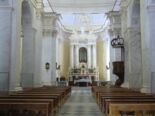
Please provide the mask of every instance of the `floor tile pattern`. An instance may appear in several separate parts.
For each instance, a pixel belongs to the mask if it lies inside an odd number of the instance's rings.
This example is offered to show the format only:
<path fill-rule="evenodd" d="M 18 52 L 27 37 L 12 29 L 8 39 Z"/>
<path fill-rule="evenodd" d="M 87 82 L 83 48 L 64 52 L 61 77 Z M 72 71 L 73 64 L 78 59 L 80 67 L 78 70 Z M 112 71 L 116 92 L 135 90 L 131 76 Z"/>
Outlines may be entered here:
<path fill-rule="evenodd" d="M 72 89 L 72 93 L 70 97 L 62 107 L 59 112 L 58 115 L 59 116 L 103 116 L 103 115 L 100 111 L 96 103 L 91 94 L 91 88 L 89 87 L 73 87 Z"/>

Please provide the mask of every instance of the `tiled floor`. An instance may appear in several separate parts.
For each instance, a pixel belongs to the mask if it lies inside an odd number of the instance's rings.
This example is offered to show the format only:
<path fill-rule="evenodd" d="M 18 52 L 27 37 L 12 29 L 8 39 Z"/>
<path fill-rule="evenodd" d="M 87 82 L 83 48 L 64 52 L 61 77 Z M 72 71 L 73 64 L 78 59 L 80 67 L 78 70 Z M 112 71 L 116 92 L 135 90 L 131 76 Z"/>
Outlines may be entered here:
<path fill-rule="evenodd" d="M 89 87 L 74 87 L 72 88 L 72 92 L 71 96 L 60 110 L 58 114 L 58 116 L 103 116 L 101 112 L 100 112 L 98 107 L 96 103 L 91 94 L 91 88 Z"/>

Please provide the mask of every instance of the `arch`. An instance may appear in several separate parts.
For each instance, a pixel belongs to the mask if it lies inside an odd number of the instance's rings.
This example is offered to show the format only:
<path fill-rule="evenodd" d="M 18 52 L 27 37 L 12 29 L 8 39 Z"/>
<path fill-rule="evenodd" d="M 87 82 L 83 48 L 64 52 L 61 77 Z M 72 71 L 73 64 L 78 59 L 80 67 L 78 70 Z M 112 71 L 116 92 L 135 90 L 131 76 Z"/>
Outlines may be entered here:
<path fill-rule="evenodd" d="M 81 47 L 79 50 L 79 61 L 80 63 L 83 62 L 87 63 L 87 49 L 85 47 Z"/>

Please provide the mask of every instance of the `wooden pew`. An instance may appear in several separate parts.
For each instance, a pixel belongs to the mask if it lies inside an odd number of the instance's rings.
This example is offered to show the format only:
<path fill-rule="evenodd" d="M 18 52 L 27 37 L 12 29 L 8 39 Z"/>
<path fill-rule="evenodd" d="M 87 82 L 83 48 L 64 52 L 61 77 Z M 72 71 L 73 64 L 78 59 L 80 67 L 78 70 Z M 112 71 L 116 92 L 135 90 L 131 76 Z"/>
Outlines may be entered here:
<path fill-rule="evenodd" d="M 137 103 L 135 104 L 140 103 L 155 103 L 155 99 L 151 98 L 153 99 L 149 98 L 150 99 L 146 98 L 141 98 L 135 99 L 137 98 L 133 98 L 129 99 L 121 99 L 123 100 L 117 99 L 106 99 L 105 102 L 105 107 L 104 111 L 105 109 L 104 113 L 108 116 L 110 107 L 109 107 L 111 103 L 119 103 L 117 104 L 122 103 Z"/>
<path fill-rule="evenodd" d="M 92 87 L 92 93 L 98 104 L 101 109 L 105 115 L 105 116 L 131 116 L 130 114 L 132 114 L 132 116 L 141 116 L 143 115 L 137 115 L 138 114 L 137 111 L 131 111 L 127 112 L 126 115 L 122 114 L 127 111 L 123 111 L 120 110 L 116 113 L 117 112 L 109 114 L 109 108 L 111 111 L 111 104 L 115 103 L 116 105 L 117 106 L 117 104 L 143 104 L 141 105 L 146 104 L 155 103 L 155 99 L 153 95 L 141 93 L 138 91 L 133 90 L 125 88 L 120 88 L 108 87 Z M 148 115 L 148 114 L 145 116 L 154 116 L 155 114 L 154 112 L 154 115 Z M 114 110 L 116 108 L 117 110 L 117 107 L 115 107 L 114 106 Z M 142 110 L 141 108 L 142 112 L 144 112 L 143 108 Z M 118 113 L 120 114 L 118 115 L 114 115 Z M 134 112 L 135 115 L 133 115 L 133 112 Z M 127 110 L 129 108 L 125 109 Z M 113 111 L 112 109 L 111 113 Z"/>
<path fill-rule="evenodd" d="M 63 87 L 47 86 L 44 87 L 35 88 L 27 89 L 26 89 L 23 91 L 16 92 L 12 92 L 6 95 L 0 95 L 0 106 L 3 110 L 3 107 L 7 107 L 7 105 L 9 109 L 7 109 L 8 111 L 11 110 L 15 110 L 17 112 L 21 111 L 20 107 L 17 106 L 21 106 L 21 108 L 25 107 L 25 109 L 34 114 L 34 116 L 52 116 L 56 115 L 56 112 L 58 109 L 62 104 L 61 102 L 64 102 L 70 95 L 71 91 L 71 87 Z M 43 109 L 47 109 L 45 110 L 49 112 L 47 113 L 42 113 L 40 112 L 44 112 L 38 108 L 36 107 L 38 106 L 37 104 L 40 104 L 40 107 L 43 107 Z M 32 105 L 33 108 L 34 106 L 35 111 L 34 111 L 30 110 Z M 40 113 L 41 114 L 38 114 L 34 113 L 36 111 L 39 111 Z M 24 103 L 29 104 L 25 106 L 24 107 Z M 14 107 L 17 107 L 16 109 L 10 109 Z M 28 116 L 32 116 L 33 115 L 26 115 Z M 21 115 L 24 116 L 24 114 Z M 52 103 L 51 101 L 52 99 Z M 3 111 L 2 113 L 4 113 Z M 19 116 L 21 116 L 20 114 Z M 36 106 L 35 105 L 36 103 Z"/>
<path fill-rule="evenodd" d="M 125 102 L 127 103 L 110 103 L 109 106 L 110 112 L 109 110 L 109 115 L 105 115 L 108 116 L 123 116 L 123 114 L 132 113 L 133 116 L 154 116 L 155 112 L 155 103 L 141 103 L 143 102 L 137 103 L 131 103 Z"/>
<path fill-rule="evenodd" d="M 49 103 L 52 99 L 53 101 L 52 106 L 53 104 L 52 108 L 53 110 L 53 114 L 56 114 L 58 111 L 59 105 L 58 96 L 49 96 L 35 95 L 36 96 L 31 95 L 27 96 L 21 95 L 14 95 L 12 96 L 2 96 L 1 95 L 0 100 L 9 99 L 7 100 L 14 99 L 20 99 L 21 100 L 30 99 L 35 101 L 36 100 L 40 101 L 45 100 L 49 100 Z"/>
<path fill-rule="evenodd" d="M 120 98 L 120 100 L 126 98 L 136 98 L 134 99 L 143 98 L 153 98 L 153 96 L 152 95 L 148 95 L 136 93 L 124 93 L 126 94 L 122 93 L 112 93 L 110 94 L 103 94 L 100 96 L 98 101 L 97 102 L 100 108 L 103 108 L 104 102 L 105 99 L 110 98 L 108 99 Z"/>
<path fill-rule="evenodd" d="M 24 115 L 26 116 L 27 113 L 32 116 L 32 115 L 37 116 L 38 113 L 38 116 L 54 116 L 53 111 L 53 100 L 45 99 L 44 100 L 40 99 L 34 99 L 36 100 L 32 99 L 0 99 L 0 114 L 7 114 L 8 111 L 11 114 L 9 115 L 5 115 L 8 116 L 14 116 L 19 115 L 24 116 Z M 17 114 L 15 115 L 13 114 L 15 113 L 10 111 L 16 111 Z M 25 112 L 26 111 L 28 112 Z"/>
<path fill-rule="evenodd" d="M 45 93 L 43 94 L 50 93 L 62 94 L 60 95 L 62 99 L 61 98 L 63 104 L 70 95 L 71 91 L 71 87 L 57 87 L 53 86 L 51 87 L 47 86 L 46 88 L 46 86 L 44 87 L 32 89 L 29 89 L 23 92 L 22 90 L 22 92 L 18 92 L 18 94 L 25 93 L 31 93 L 33 94 L 36 93 L 38 94 L 43 93 L 41 94 Z"/>

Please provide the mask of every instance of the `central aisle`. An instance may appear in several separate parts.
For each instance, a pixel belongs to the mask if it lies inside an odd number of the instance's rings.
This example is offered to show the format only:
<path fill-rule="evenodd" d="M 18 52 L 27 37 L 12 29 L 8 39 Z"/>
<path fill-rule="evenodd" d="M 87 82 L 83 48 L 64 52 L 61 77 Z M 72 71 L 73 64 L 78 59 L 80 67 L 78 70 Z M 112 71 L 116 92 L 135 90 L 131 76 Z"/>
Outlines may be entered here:
<path fill-rule="evenodd" d="M 72 92 L 71 96 L 62 107 L 59 112 L 58 115 L 59 116 L 103 116 L 98 107 L 95 101 L 92 96 L 91 92 L 91 88 L 89 87 L 72 87 Z"/>

